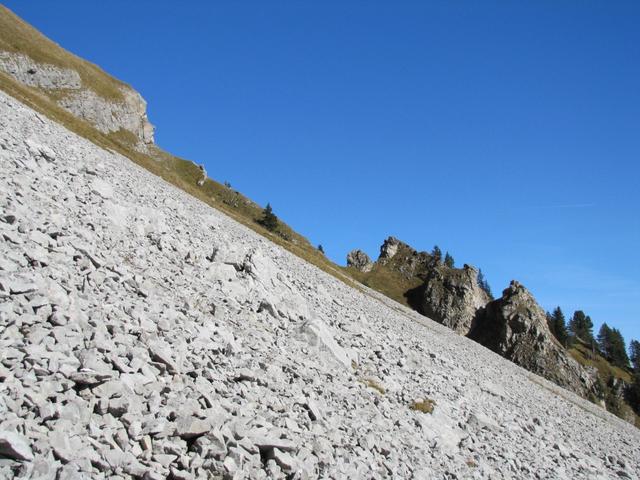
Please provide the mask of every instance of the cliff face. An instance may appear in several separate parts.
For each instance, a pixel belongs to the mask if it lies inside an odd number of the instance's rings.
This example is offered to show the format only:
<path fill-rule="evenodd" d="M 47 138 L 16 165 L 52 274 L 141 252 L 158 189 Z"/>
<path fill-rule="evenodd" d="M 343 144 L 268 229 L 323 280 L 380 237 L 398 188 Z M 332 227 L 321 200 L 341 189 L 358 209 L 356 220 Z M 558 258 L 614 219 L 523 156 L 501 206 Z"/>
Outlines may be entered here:
<path fill-rule="evenodd" d="M 512 281 L 509 287 L 504 290 L 502 297 L 488 304 L 480 314 L 476 324 L 468 336 L 497 353 L 519 365 L 585 397 L 599 397 L 601 393 L 598 389 L 596 372 L 585 369 L 569 356 L 566 351 L 555 339 L 548 326 L 545 313 L 528 290 L 516 281 Z"/>
<path fill-rule="evenodd" d="M 447 326 L 462 335 L 468 335 L 478 314 L 491 299 L 485 291 L 478 285 L 477 276 L 477 271 L 474 267 L 467 265 L 460 269 L 449 268 L 443 265 L 435 265 L 428 273 L 425 278 L 425 282 L 419 300 L 419 310 L 425 315 Z"/>
<path fill-rule="evenodd" d="M 94 65 L 67 52 L 53 42 L 47 39 L 4 7 L 0 6 L 0 70 L 22 84 L 34 88 L 77 117 L 88 122 L 101 132 L 106 134 L 122 131 L 133 136 L 140 149 L 154 142 L 154 128 L 146 116 L 146 103 L 140 94 L 127 85 L 113 78 Z"/>

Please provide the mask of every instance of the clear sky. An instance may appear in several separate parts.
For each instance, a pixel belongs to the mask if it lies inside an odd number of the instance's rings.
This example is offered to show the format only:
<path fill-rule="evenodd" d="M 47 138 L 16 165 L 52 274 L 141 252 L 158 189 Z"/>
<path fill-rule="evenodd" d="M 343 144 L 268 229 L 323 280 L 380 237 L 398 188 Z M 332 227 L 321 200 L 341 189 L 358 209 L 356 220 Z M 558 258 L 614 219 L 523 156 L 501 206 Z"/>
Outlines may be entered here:
<path fill-rule="evenodd" d="M 546 310 L 560 305 L 568 315 L 581 308 L 595 320 L 596 330 L 603 321 L 620 328 L 627 341 L 640 335 L 640 1 L 602 1 L 394 2 L 358 1 L 196 2 L 128 1 L 90 2 L 84 1 L 4 1 L 10 8 L 67 49 L 94 62 L 140 91 L 149 103 L 149 118 L 157 126 L 156 143 L 173 153 L 205 164 L 211 178 L 227 182 L 260 204 L 271 202 L 276 213 L 315 244 L 321 243 L 331 259 L 343 265 L 348 251 L 358 246 L 375 258 L 382 240 L 391 234 L 424 251 L 437 244 L 458 262 L 481 266 L 496 294 L 516 278 L 528 287 Z"/>

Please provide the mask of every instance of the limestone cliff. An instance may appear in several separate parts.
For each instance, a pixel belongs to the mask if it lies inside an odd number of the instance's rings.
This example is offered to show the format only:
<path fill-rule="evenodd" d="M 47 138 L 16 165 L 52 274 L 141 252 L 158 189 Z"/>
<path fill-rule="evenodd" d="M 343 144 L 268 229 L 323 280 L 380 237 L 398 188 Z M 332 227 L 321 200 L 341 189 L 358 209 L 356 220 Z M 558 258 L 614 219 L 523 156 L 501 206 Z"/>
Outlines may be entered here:
<path fill-rule="evenodd" d="M 67 52 L 26 23 L 21 20 L 4 7 L 0 6 L 0 70 L 22 84 L 37 90 L 74 115 L 86 121 L 105 134 L 124 131 L 126 135 L 133 135 L 139 149 L 154 142 L 154 128 L 147 118 L 146 103 L 140 94 L 127 85 L 113 78 L 96 66 Z"/>

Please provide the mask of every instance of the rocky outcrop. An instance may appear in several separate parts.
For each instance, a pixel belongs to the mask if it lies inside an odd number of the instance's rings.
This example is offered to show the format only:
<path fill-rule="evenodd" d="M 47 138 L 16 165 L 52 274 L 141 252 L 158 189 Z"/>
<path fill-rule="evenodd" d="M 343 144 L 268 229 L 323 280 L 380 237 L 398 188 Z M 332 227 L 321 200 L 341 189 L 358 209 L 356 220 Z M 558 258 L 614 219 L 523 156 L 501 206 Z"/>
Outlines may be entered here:
<path fill-rule="evenodd" d="M 348 253 L 347 258 L 347 266 L 352 267 L 362 272 L 366 273 L 371 271 L 373 267 L 373 263 L 368 255 L 364 251 L 357 249 Z"/>
<path fill-rule="evenodd" d="M 199 169 L 201 173 L 201 177 L 197 180 L 197 186 L 201 187 L 202 186 L 203 186 L 207 179 L 208 178 L 206 170 L 204 165 L 198 165 L 198 169 Z"/>
<path fill-rule="evenodd" d="M 66 68 L 62 68 L 49 64 L 38 64 L 26 55 L 0 51 L 0 69 L 11 76 L 20 83 L 33 87 L 49 90 L 57 90 L 66 89 L 77 90 L 81 88 L 81 82 L 80 75 L 74 70 Z"/>
<path fill-rule="evenodd" d="M 122 98 L 116 99 L 104 98 L 91 89 L 89 85 L 84 85 L 78 72 L 69 68 L 62 68 L 52 64 L 34 62 L 28 55 L 12 52 L 0 51 L 0 70 L 12 76 L 15 80 L 25 85 L 40 89 L 59 105 L 105 134 L 123 130 L 135 136 L 141 146 L 152 144 L 154 140 L 154 128 L 147 118 L 146 103 L 139 93 L 124 85 L 117 86 Z"/>
<path fill-rule="evenodd" d="M 494 302 L 478 282 L 478 271 L 469 264 L 460 269 L 446 266 L 427 252 L 419 252 L 393 236 L 384 241 L 376 264 L 402 274 L 405 278 L 420 281 L 421 285 L 406 292 L 405 297 L 410 305 L 420 313 L 450 328 L 460 335 L 467 336 L 515 363 L 585 397 L 598 402 L 602 396 L 597 381 L 595 372 L 587 370 L 577 363 L 557 341 L 548 328 L 544 311 L 539 307 L 531 294 L 515 281 L 506 291 L 502 298 Z M 366 263 L 368 271 L 373 267 Z"/>
<path fill-rule="evenodd" d="M 90 89 L 79 89 L 78 91 L 70 92 L 58 100 L 58 104 L 76 116 L 95 126 L 99 130 L 104 133 L 116 132 L 121 129 L 132 133 L 144 144 L 152 144 L 154 140 L 154 127 L 148 120 L 146 113 L 146 103 L 139 93 L 123 87 L 121 90 L 124 100 L 120 101 L 105 100 Z"/>
<path fill-rule="evenodd" d="M 392 259 L 398 251 L 401 245 L 406 245 L 395 237 L 389 236 L 383 243 L 380 248 L 379 261 L 381 260 L 383 261 Z"/>
<path fill-rule="evenodd" d="M 586 398 L 593 397 L 599 398 L 601 394 L 598 389 L 596 372 L 586 370 L 568 355 L 566 351 L 557 341 L 549 329 L 544 311 L 537 303 L 529 291 L 517 281 L 512 281 L 509 287 L 504 290 L 502 297 L 488 304 L 484 309 L 469 336 L 488 348 L 528 370 L 544 377 L 559 385 L 569 389 Z"/>
<path fill-rule="evenodd" d="M 419 291 L 417 307 L 421 313 L 441 323 L 462 335 L 466 335 L 470 332 L 478 314 L 491 299 L 485 291 L 478 285 L 477 276 L 477 271 L 474 267 L 466 265 L 461 269 L 450 268 L 439 263 L 430 268 L 424 279 L 424 284 Z"/>
<path fill-rule="evenodd" d="M 419 252 L 406 243 L 401 241 L 394 237 L 390 236 L 383 243 L 380 248 L 380 254 L 376 263 L 396 271 L 406 278 L 418 277 L 422 277 L 429 268 L 432 263 L 432 258 L 427 252 Z"/>

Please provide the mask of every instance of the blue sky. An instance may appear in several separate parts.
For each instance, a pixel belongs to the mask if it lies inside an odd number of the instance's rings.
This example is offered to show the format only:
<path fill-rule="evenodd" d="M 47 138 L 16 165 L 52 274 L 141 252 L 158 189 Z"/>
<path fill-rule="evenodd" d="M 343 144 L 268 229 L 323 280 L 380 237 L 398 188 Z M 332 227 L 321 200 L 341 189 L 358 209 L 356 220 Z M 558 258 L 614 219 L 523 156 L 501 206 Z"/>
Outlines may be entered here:
<path fill-rule="evenodd" d="M 276 213 L 315 244 L 321 243 L 331 259 L 343 265 L 346 252 L 358 246 L 375 258 L 384 238 L 392 234 L 423 251 L 437 245 L 452 253 L 458 264 L 469 263 L 480 266 L 497 294 L 515 277 L 528 287 L 546 310 L 559 305 L 569 314 L 579 308 L 591 315 L 598 327 L 604 321 L 621 329 L 627 341 L 640 337 L 640 41 L 640 1 L 433 2 L 297 1 L 273 2 L 167 2 L 5 1 L 6 5 L 63 46 L 136 87 L 149 102 L 149 117 L 157 127 L 156 142 L 171 152 L 204 164 L 212 178 L 230 183 L 260 204 L 271 202 Z"/>

